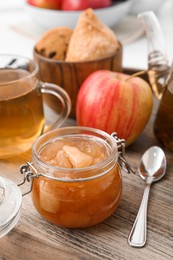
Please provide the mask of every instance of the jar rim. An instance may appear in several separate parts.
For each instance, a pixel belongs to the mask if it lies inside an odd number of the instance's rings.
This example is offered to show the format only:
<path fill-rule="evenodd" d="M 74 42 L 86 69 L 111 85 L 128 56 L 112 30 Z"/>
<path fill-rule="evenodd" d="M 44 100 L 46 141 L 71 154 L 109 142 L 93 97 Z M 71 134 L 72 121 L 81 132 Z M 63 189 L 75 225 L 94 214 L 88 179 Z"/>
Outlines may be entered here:
<path fill-rule="evenodd" d="M 33 161 L 35 161 L 38 165 L 42 167 L 47 168 L 53 171 L 56 170 L 63 172 L 64 174 L 68 172 L 69 174 L 75 171 L 75 173 L 80 173 L 88 171 L 92 171 L 97 170 L 98 167 L 104 169 L 105 165 L 107 165 L 114 160 L 115 164 L 118 160 L 118 150 L 116 141 L 114 137 L 103 131 L 95 128 L 87 127 L 72 126 L 68 127 L 59 128 L 55 130 L 50 131 L 40 136 L 34 143 L 32 147 L 32 155 Z M 88 131 L 88 132 L 97 134 L 103 137 L 111 143 L 111 152 L 109 156 L 105 159 L 97 164 L 86 167 L 80 168 L 64 168 L 52 165 L 49 164 L 43 161 L 38 157 L 37 150 L 37 145 L 45 138 L 59 132 L 68 132 L 67 134 L 56 136 L 58 137 L 65 136 L 69 134 L 74 134 L 75 131 Z M 82 179 L 81 175 L 79 178 L 74 179 L 71 180 L 74 181 L 79 181 L 79 179 L 82 181 L 85 179 L 89 179 L 84 177 Z M 61 180 L 65 178 L 52 177 L 51 175 L 51 179 L 52 179 L 63 181 Z M 42 176 L 50 178 L 50 175 L 44 173 Z M 96 174 L 95 177 L 99 176 L 101 174 Z M 47 139 L 47 142 L 48 141 L 54 138 L 49 138 L 51 139 Z M 63 180 L 66 181 L 70 181 L 67 179 Z M 92 136 L 91 134 L 87 136 Z"/>

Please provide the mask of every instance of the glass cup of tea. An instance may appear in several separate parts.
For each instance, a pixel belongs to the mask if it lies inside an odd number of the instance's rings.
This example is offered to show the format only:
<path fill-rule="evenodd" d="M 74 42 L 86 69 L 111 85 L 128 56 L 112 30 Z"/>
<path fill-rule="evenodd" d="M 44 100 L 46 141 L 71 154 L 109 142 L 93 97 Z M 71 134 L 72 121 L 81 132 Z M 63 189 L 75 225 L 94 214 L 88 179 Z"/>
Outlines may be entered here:
<path fill-rule="evenodd" d="M 28 58 L 14 55 L 0 55 L 0 158 L 10 157 L 24 152 L 30 149 L 36 138 L 47 129 L 53 129 L 59 127 L 69 115 L 71 108 L 71 102 L 67 93 L 60 87 L 54 84 L 40 82 L 37 78 L 38 71 L 38 67 L 36 63 Z M 61 104 L 61 112 L 58 116 L 57 120 L 53 124 L 46 128 L 45 122 L 46 122 L 44 114 L 43 103 L 43 93 L 55 95 Z"/>

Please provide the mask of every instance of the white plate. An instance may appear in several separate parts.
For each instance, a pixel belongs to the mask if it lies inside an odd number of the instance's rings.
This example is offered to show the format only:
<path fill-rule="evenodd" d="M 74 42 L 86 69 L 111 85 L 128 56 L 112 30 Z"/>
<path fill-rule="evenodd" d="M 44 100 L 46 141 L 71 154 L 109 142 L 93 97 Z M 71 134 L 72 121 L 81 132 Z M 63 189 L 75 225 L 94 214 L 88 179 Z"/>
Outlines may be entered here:
<path fill-rule="evenodd" d="M 82 11 L 67 11 L 51 10 L 35 7 L 30 5 L 26 3 L 26 9 L 28 13 L 36 22 L 44 27 L 44 28 L 49 29 L 60 26 L 68 26 L 66 27 L 74 28 L 81 12 Z M 106 25 L 111 27 L 115 25 L 121 21 L 126 15 L 130 9 L 133 0 L 128 0 L 124 2 L 119 2 L 110 7 L 98 9 L 95 9 L 94 11 L 98 18 L 103 21 Z"/>
<path fill-rule="evenodd" d="M 115 33 L 117 37 L 121 42 L 124 45 L 128 44 L 135 41 L 141 37 L 144 33 L 144 29 L 139 19 L 135 16 L 130 16 L 128 15 L 121 21 L 116 25 L 112 27 L 112 29 Z M 38 41 L 47 30 L 47 29 L 42 26 L 38 24 L 34 24 L 36 23 L 28 17 L 28 19 L 24 20 L 22 23 L 20 22 L 10 25 L 9 29 L 18 35 L 26 38 L 29 40 L 33 40 L 33 44 Z"/>
<path fill-rule="evenodd" d="M 133 0 L 133 3 L 129 11 L 130 14 L 136 15 L 141 12 L 150 11 L 156 12 L 160 9 L 162 4 L 166 1 L 164 0 Z"/>

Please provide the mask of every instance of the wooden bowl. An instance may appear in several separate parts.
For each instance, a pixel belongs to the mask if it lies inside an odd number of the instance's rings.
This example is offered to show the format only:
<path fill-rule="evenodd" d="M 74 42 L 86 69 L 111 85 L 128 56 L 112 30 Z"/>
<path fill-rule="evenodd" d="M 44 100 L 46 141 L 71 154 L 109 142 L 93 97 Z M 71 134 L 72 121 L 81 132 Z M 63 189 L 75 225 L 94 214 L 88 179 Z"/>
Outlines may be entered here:
<path fill-rule="evenodd" d="M 75 117 L 76 109 L 76 100 L 79 89 L 84 80 L 93 72 L 97 70 L 108 70 L 122 72 L 122 45 L 120 44 L 119 50 L 112 56 L 97 60 L 80 62 L 68 62 L 57 60 L 53 60 L 49 58 L 44 57 L 37 52 L 34 47 L 34 59 L 37 63 L 39 67 L 39 71 L 38 78 L 42 81 L 56 84 L 60 86 L 69 94 L 72 104 L 72 109 L 69 117 Z M 58 110 L 58 106 L 56 98 L 50 95 L 44 98 L 47 103 L 52 109 L 56 111 Z"/>

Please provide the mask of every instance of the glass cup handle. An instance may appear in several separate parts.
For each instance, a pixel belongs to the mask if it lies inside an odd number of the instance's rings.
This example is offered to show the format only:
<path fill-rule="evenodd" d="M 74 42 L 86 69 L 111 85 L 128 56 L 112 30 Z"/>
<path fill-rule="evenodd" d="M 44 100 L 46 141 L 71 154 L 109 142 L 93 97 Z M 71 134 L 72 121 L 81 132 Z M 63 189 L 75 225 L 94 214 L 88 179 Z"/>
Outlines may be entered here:
<path fill-rule="evenodd" d="M 40 87 L 41 93 L 44 93 L 53 95 L 57 97 L 61 103 L 62 107 L 62 109 L 61 113 L 56 121 L 52 124 L 48 126 L 46 126 L 45 130 L 44 128 L 44 132 L 46 132 L 50 130 L 54 129 L 61 126 L 63 123 L 67 118 L 70 113 L 71 109 L 71 101 L 66 91 L 64 90 L 59 86 L 55 84 L 49 83 L 45 83 L 40 81 L 39 83 Z"/>

